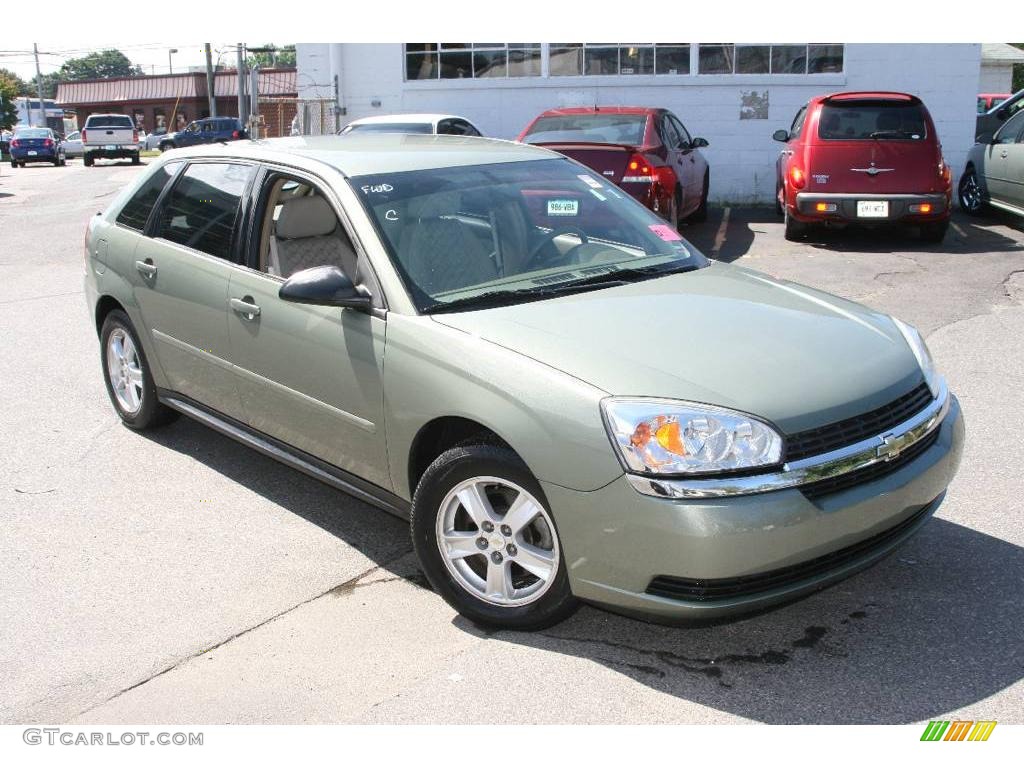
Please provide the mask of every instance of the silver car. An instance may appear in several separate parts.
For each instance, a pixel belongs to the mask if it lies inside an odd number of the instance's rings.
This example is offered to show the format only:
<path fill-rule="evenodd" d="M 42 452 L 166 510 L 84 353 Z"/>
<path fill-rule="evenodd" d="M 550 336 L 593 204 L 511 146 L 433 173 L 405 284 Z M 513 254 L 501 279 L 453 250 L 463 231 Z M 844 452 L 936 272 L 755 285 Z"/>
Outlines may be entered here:
<path fill-rule="evenodd" d="M 977 143 L 969 152 L 966 166 L 959 185 L 959 200 L 962 210 L 974 215 L 982 213 L 988 205 L 1024 216 L 1024 110 L 1020 110 L 1000 127 L 990 141 Z"/>

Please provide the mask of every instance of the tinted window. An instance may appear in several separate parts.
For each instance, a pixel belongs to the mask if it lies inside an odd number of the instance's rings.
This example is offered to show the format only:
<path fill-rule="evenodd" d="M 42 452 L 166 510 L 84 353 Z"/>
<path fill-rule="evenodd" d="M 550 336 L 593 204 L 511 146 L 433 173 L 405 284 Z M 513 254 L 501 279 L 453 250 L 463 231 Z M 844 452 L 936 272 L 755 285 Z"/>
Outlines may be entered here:
<path fill-rule="evenodd" d="M 527 143 L 558 142 L 574 142 L 617 143 L 640 145 L 643 141 L 647 118 L 647 114 L 597 113 L 540 117 L 531 127 L 524 139 Z"/>
<path fill-rule="evenodd" d="M 1018 135 L 1024 127 L 1024 112 L 1018 112 L 1000 128 L 993 143 L 1000 144 L 1011 144 L 1016 142 Z"/>
<path fill-rule="evenodd" d="M 681 140 L 688 144 L 691 142 L 691 138 L 688 132 L 678 119 L 673 115 L 669 115 L 669 118 L 679 135 Z"/>
<path fill-rule="evenodd" d="M 872 139 L 895 140 L 923 140 L 926 136 L 926 127 L 923 108 L 920 104 L 886 101 L 827 102 L 822 106 L 819 124 L 819 138 L 827 140 L 853 140 Z"/>
<path fill-rule="evenodd" d="M 433 126 L 428 123 L 365 123 L 348 126 L 342 133 L 346 133 L 354 131 L 365 132 L 399 133 L 412 134 L 429 134 L 433 133 Z"/>
<path fill-rule="evenodd" d="M 150 213 L 164 187 L 181 166 L 181 162 L 171 162 L 159 167 L 138 190 L 126 204 L 116 218 L 116 222 L 138 231 L 144 231 Z"/>
<path fill-rule="evenodd" d="M 672 149 L 678 148 L 681 142 L 681 138 L 672 123 L 668 116 L 663 116 L 661 123 L 661 137 L 664 145 Z"/>
<path fill-rule="evenodd" d="M 89 117 L 86 123 L 86 128 L 135 128 L 134 124 L 131 118 L 125 115 L 116 115 L 98 116 L 94 115 Z"/>
<path fill-rule="evenodd" d="M 254 173 L 254 168 L 246 165 L 222 163 L 199 163 L 189 166 L 179 178 L 162 207 L 157 236 L 222 258 L 230 258 L 232 239 L 241 196 Z"/>
<path fill-rule="evenodd" d="M 805 121 L 807 110 L 807 105 L 803 105 L 798 112 L 795 117 L 790 130 L 791 139 L 797 137 L 801 132 Z"/>

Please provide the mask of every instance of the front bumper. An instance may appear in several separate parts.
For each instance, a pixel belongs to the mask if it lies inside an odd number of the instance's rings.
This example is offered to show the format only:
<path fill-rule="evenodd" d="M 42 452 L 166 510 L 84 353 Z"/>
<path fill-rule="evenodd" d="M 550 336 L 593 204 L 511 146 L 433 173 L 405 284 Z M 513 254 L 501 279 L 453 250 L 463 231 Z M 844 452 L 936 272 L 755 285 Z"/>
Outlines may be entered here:
<path fill-rule="evenodd" d="M 937 508 L 959 465 L 965 431 L 957 398 L 950 396 L 950 405 L 931 445 L 912 461 L 883 476 L 825 496 L 810 498 L 797 487 L 739 496 L 686 499 L 658 498 L 637 493 L 625 476 L 594 492 L 579 492 L 544 483 L 544 489 L 559 528 L 572 590 L 578 597 L 629 614 L 665 620 L 711 619 L 752 611 L 817 590 L 879 560 L 920 528 Z M 711 590 L 705 599 L 665 598 L 660 577 L 707 584 L 747 583 L 723 598 Z"/>
<path fill-rule="evenodd" d="M 861 194 L 800 192 L 796 194 L 794 216 L 799 220 L 807 222 L 817 222 L 830 221 L 861 224 L 870 226 L 897 223 L 927 222 L 947 219 L 950 215 L 950 195 L 945 193 L 929 194 Z M 858 203 L 862 201 L 888 201 L 888 215 L 884 217 L 858 217 Z M 911 206 L 931 205 L 930 213 L 925 214 L 911 211 Z M 835 210 L 820 212 L 815 209 L 819 203 L 835 206 Z"/>

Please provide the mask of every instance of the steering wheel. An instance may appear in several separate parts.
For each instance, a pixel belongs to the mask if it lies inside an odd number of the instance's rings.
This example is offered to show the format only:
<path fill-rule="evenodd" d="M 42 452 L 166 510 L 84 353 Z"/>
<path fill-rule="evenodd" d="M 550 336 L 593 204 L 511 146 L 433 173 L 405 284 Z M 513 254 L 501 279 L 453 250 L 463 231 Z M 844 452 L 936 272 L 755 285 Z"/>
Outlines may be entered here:
<path fill-rule="evenodd" d="M 586 233 L 578 227 L 571 225 L 567 225 L 554 230 L 543 237 L 530 251 L 526 260 L 526 268 L 531 269 L 536 267 L 537 257 L 542 248 L 559 236 L 566 234 L 576 234 L 581 240 L 580 246 L 589 242 Z"/>

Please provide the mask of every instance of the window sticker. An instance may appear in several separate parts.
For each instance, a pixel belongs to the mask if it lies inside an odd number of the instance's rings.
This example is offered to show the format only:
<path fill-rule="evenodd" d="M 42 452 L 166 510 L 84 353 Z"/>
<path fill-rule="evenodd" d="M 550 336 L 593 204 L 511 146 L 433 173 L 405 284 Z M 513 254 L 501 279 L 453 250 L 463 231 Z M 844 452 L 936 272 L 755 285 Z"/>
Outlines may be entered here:
<path fill-rule="evenodd" d="M 581 174 L 577 177 L 589 186 L 594 189 L 602 189 L 603 185 L 598 181 L 589 175 L 587 174 Z"/>
<path fill-rule="evenodd" d="M 579 201 L 572 199 L 551 199 L 547 201 L 547 216 L 553 217 L 577 216 L 579 212 Z"/>
<path fill-rule="evenodd" d="M 682 240 L 682 236 L 669 226 L 665 224 L 654 224 L 649 226 L 650 230 L 663 241 L 678 241 Z"/>
<path fill-rule="evenodd" d="M 590 189 L 591 194 L 599 200 L 603 202 L 607 200 L 607 198 L 595 189 Z"/>

